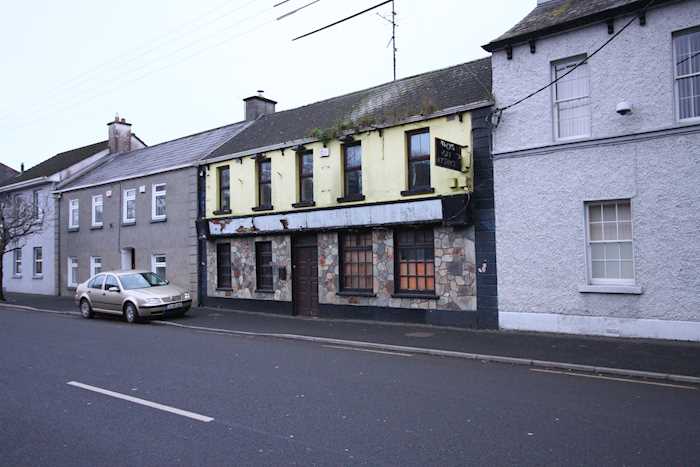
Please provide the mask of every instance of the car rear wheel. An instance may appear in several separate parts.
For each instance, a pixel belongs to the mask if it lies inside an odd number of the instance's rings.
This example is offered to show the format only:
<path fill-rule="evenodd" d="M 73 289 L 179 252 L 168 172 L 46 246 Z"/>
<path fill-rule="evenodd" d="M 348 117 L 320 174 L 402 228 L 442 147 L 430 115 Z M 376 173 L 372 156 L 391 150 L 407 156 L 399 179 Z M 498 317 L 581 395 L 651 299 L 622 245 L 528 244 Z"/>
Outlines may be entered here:
<path fill-rule="evenodd" d="M 136 323 L 139 321 L 139 315 L 137 310 L 135 306 L 131 303 L 127 303 L 124 310 L 124 315 L 127 322 L 131 324 Z"/>
<path fill-rule="evenodd" d="M 94 317 L 94 313 L 87 299 L 82 299 L 80 303 L 80 312 L 82 317 L 86 319 L 89 319 Z"/>

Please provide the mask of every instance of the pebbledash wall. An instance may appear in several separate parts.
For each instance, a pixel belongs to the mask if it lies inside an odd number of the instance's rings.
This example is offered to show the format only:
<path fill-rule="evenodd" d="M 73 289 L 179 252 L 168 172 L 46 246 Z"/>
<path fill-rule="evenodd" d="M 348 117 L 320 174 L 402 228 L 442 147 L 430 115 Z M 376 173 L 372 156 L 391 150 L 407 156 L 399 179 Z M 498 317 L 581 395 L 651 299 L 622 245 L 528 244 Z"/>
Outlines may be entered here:
<path fill-rule="evenodd" d="M 505 112 L 494 134 L 494 162 L 498 258 L 499 319 L 502 328 L 604 335 L 691 340 L 700 340 L 700 212 L 696 203 L 700 196 L 700 122 L 681 124 L 675 118 L 672 33 L 700 25 L 700 9 L 695 1 L 683 1 L 648 10 L 644 27 L 636 20 L 626 31 L 589 62 L 592 123 L 592 137 L 574 142 L 556 144 L 553 139 L 552 95 L 546 91 Z M 584 203 L 588 201 L 630 199 L 632 209 L 635 286 L 615 291 L 588 285 Z M 512 61 L 502 49 L 493 55 L 494 91 L 502 107 L 528 92 L 521 83 L 532 83 L 533 88 L 551 80 L 551 62 L 588 52 L 609 38 L 606 24 L 598 24 L 538 40 L 534 55 L 526 44 L 514 48 Z M 616 103 L 625 100 L 632 104 L 632 113 L 624 116 L 616 114 Z M 617 28 L 628 21 L 629 17 L 616 19 Z"/>

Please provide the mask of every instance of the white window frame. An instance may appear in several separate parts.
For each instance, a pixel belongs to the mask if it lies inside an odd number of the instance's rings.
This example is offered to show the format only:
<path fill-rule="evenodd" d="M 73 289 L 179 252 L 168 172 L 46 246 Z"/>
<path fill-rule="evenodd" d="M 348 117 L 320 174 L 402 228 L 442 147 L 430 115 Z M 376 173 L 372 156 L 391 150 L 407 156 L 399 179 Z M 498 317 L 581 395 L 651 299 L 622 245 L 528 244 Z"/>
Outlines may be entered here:
<path fill-rule="evenodd" d="M 152 220 L 157 221 L 161 221 L 167 219 L 167 184 L 165 183 L 152 184 Z M 156 212 L 156 201 L 158 197 L 163 197 L 165 201 L 166 211 L 163 215 L 159 215 Z M 162 192 L 157 190 L 162 187 Z"/>
<path fill-rule="evenodd" d="M 123 224 L 134 224 L 136 221 L 136 187 L 131 189 L 125 189 L 123 193 L 122 219 Z M 129 201 L 134 201 L 134 218 L 128 218 L 127 215 L 128 211 L 127 207 Z"/>
<path fill-rule="evenodd" d="M 13 250 L 13 277 L 22 277 L 22 248 L 17 248 Z"/>
<path fill-rule="evenodd" d="M 677 65 L 678 61 L 676 46 L 676 42 L 678 39 L 691 34 L 700 33 L 700 26 L 696 27 L 674 33 L 672 41 L 673 57 L 674 92 L 674 97 L 676 120 L 681 123 L 695 123 L 700 122 L 700 109 L 695 109 L 696 117 L 681 118 L 680 113 L 680 96 L 679 83 L 681 79 L 691 78 L 693 77 L 700 76 L 700 71 L 681 76 L 678 75 L 678 69 Z"/>
<path fill-rule="evenodd" d="M 67 286 L 71 288 L 75 288 L 78 284 L 79 266 L 79 262 L 77 257 L 67 257 Z M 73 277 L 73 266 L 75 269 L 75 277 Z"/>
<path fill-rule="evenodd" d="M 79 199 L 71 199 L 69 202 L 68 229 L 79 229 Z"/>
<path fill-rule="evenodd" d="M 93 277 L 102 272 L 102 257 L 98 256 L 91 256 L 90 259 L 90 277 Z M 96 266 L 99 261 L 99 265 L 100 271 L 96 271 Z"/>
<path fill-rule="evenodd" d="M 43 247 L 33 247 L 33 277 L 38 278 L 43 277 Z M 41 263 L 41 272 L 37 272 L 37 265 Z M 37 258 L 37 252 L 41 252 L 40 253 L 41 258 Z"/>
<path fill-rule="evenodd" d="M 155 254 L 151 256 L 151 270 L 153 273 L 157 273 L 157 268 L 160 267 L 164 268 L 166 271 L 166 277 L 167 275 L 167 256 L 164 254 Z M 157 257 L 161 257 L 165 258 L 165 262 L 161 262 L 157 261 Z"/>
<path fill-rule="evenodd" d="M 565 141 L 578 140 L 591 137 L 592 131 L 592 110 L 590 78 L 590 72 L 589 63 L 587 61 L 578 68 L 586 67 L 588 83 L 588 96 L 582 97 L 568 98 L 560 100 L 557 99 L 557 82 L 552 87 L 552 108 L 554 128 L 553 127 L 555 141 Z M 564 137 L 560 136 L 559 117 L 559 105 L 578 100 L 588 98 L 588 112 L 589 124 L 586 134 Z M 551 62 L 550 67 L 551 78 L 553 82 L 556 78 L 556 67 L 564 65 L 569 66 L 576 65 L 586 58 L 585 54 Z"/>
<path fill-rule="evenodd" d="M 632 200 L 622 198 L 611 200 L 600 200 L 588 201 L 584 202 L 585 222 L 586 257 L 587 281 L 590 286 L 636 286 L 636 263 L 634 249 L 634 213 Z M 630 206 L 630 232 L 631 240 L 606 240 L 594 241 L 590 239 L 590 211 L 589 207 L 593 205 L 617 205 L 621 203 L 628 203 Z M 630 279 L 621 279 L 593 278 L 593 268 L 592 251 L 591 244 L 621 243 L 623 242 L 629 242 L 632 248 L 632 273 L 633 277 Z"/>
<path fill-rule="evenodd" d="M 32 193 L 32 205 L 33 215 L 34 219 L 39 219 L 40 205 L 40 194 L 41 190 L 33 190 Z"/>
<path fill-rule="evenodd" d="M 104 199 L 102 194 L 92 196 L 92 216 L 91 223 L 92 227 L 102 227 L 104 219 Z M 100 207 L 102 215 L 102 221 L 97 222 L 96 219 L 97 209 L 98 205 Z"/>

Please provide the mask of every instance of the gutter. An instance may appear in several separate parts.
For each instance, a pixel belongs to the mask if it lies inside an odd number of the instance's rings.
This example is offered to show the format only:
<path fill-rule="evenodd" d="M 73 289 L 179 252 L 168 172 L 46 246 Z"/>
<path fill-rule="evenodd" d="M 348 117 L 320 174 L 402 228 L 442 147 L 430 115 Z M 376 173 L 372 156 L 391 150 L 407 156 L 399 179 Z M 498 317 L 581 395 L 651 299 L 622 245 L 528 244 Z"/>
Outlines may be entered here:
<path fill-rule="evenodd" d="M 42 184 L 48 183 L 52 183 L 52 180 L 48 176 L 44 176 L 28 180 L 0 187 L 0 192 L 5 192 L 14 191 Z"/>

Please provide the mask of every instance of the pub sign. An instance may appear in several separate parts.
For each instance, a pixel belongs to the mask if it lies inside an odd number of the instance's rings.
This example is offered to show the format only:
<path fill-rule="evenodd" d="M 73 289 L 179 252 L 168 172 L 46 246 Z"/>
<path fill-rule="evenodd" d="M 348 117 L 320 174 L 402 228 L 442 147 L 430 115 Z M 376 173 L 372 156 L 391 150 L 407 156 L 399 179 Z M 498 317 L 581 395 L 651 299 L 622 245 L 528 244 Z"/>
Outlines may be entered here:
<path fill-rule="evenodd" d="M 461 172 L 462 167 L 461 154 L 462 146 L 435 137 L 436 155 L 436 166 L 454 170 Z"/>

